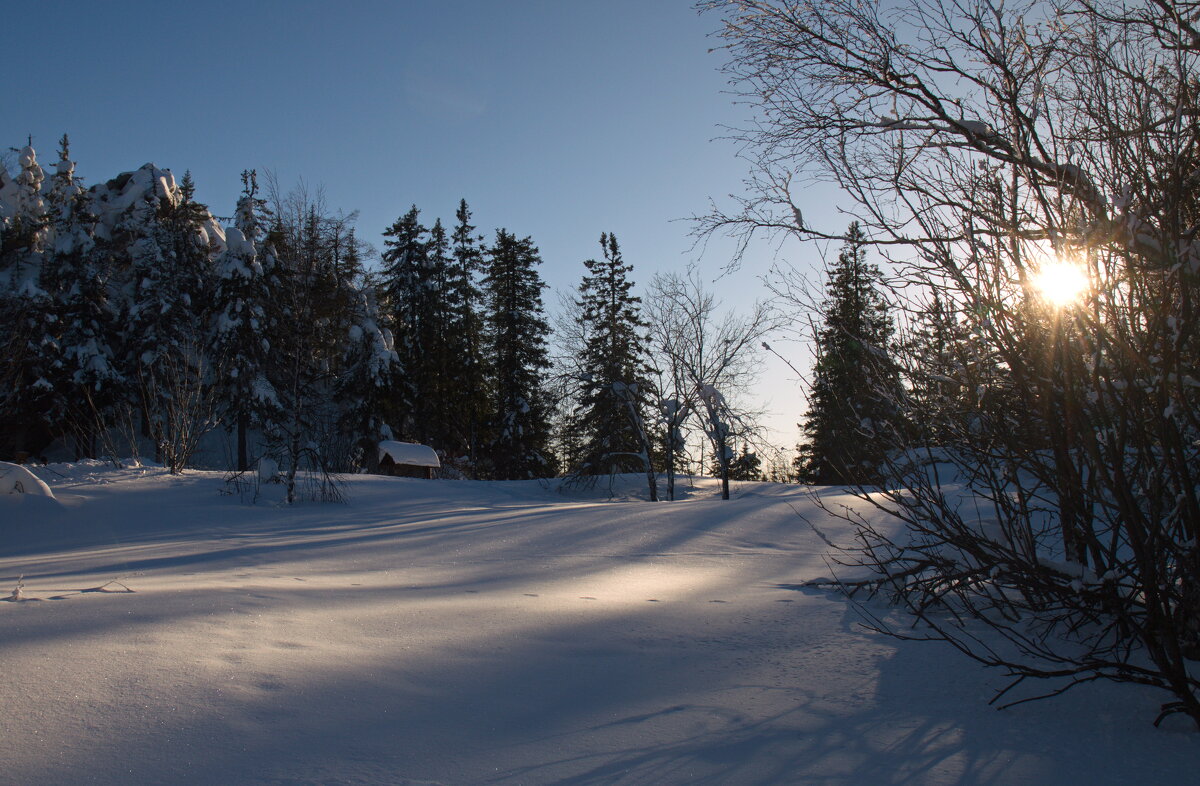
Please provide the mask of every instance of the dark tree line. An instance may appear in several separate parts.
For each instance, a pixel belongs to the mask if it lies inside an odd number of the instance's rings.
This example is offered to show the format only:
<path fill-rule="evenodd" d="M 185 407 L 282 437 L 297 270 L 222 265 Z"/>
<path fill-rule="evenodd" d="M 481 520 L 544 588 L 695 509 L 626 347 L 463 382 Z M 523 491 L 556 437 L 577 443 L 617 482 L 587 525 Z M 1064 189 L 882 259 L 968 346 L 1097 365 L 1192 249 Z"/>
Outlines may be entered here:
<path fill-rule="evenodd" d="M 321 193 L 301 186 L 288 190 L 247 170 L 233 216 L 220 221 L 195 200 L 192 180 L 149 165 L 90 188 L 77 179 L 65 136 L 55 173 L 48 177 L 30 147 L 20 152 L 17 172 L 0 171 L 0 312 L 10 326 L 0 364 L 0 455 L 38 457 L 57 439 L 77 456 L 111 458 L 147 449 L 174 472 L 187 467 L 211 431 L 229 432 L 227 467 L 245 472 L 264 456 L 279 464 L 293 500 L 308 476 L 375 468 L 381 439 L 427 443 L 441 455 L 446 472 L 477 478 L 533 478 L 564 474 L 585 482 L 630 471 L 645 475 L 650 499 L 658 499 L 658 475 L 666 471 L 671 498 L 675 471 L 685 465 L 689 433 L 703 436 L 716 458 L 714 474 L 731 479 L 758 479 L 752 417 L 732 403 L 750 378 L 748 353 L 770 322 L 761 307 L 747 323 L 714 320 L 714 301 L 694 277 L 657 279 L 645 308 L 615 235 L 602 233 L 600 257 L 588 260 L 571 310 L 571 368 L 552 367 L 538 248 L 531 239 L 500 228 L 490 240 L 477 230 L 465 199 L 448 226 L 437 218 L 428 226 L 415 205 L 385 230 L 378 265 L 356 230 L 356 216 L 331 210 Z"/>
<path fill-rule="evenodd" d="M 38 456 L 54 439 L 66 439 L 77 457 L 111 456 L 152 444 L 155 457 L 176 472 L 186 466 L 206 432 L 223 427 L 235 435 L 230 464 L 243 471 L 264 454 L 283 462 L 290 485 L 301 470 L 341 471 L 374 465 L 377 442 L 383 437 L 428 442 L 464 473 L 481 477 L 532 477 L 554 474 L 548 446 L 548 405 L 541 383 L 547 361 L 538 250 L 531 240 L 500 230 L 490 247 L 476 233 L 465 201 L 460 204 L 453 229 L 422 227 L 415 207 L 386 230 L 382 271 L 369 273 L 364 262 L 371 250 L 356 236 L 355 216 L 331 212 L 321 195 L 299 187 L 286 193 L 271 181 L 263 191 L 254 172 L 243 173 L 243 194 L 225 227 L 195 200 L 190 174 L 177 183 L 171 173 L 148 165 L 88 189 L 77 179 L 65 136 L 54 175 L 47 177 L 30 146 L 20 152 L 16 174 L 0 168 L 0 317 L 7 326 L 0 366 L 0 451 L 5 457 Z"/>
<path fill-rule="evenodd" d="M 500 228 L 489 246 L 475 231 L 466 201 L 460 202 L 453 230 L 448 235 L 439 219 L 429 228 L 422 225 L 415 205 L 386 231 L 380 285 L 382 306 L 392 330 L 399 360 L 393 399 L 384 406 L 399 438 L 431 445 L 448 459 L 449 463 L 471 477 L 530 478 L 554 475 L 555 463 L 549 449 L 549 403 L 542 382 L 549 362 L 542 292 L 545 286 L 537 270 L 542 260 L 534 242 Z"/>

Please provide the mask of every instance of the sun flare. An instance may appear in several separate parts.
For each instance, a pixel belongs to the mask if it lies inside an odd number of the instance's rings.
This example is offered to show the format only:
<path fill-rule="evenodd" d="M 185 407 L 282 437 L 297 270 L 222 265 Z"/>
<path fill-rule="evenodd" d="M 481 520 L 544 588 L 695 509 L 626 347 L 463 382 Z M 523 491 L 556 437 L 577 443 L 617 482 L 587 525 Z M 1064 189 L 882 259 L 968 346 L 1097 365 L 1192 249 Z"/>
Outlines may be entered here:
<path fill-rule="evenodd" d="M 1035 287 L 1046 301 L 1057 307 L 1064 307 L 1078 301 L 1089 285 L 1087 274 L 1080 266 L 1067 262 L 1052 262 L 1042 267 L 1034 281 Z"/>

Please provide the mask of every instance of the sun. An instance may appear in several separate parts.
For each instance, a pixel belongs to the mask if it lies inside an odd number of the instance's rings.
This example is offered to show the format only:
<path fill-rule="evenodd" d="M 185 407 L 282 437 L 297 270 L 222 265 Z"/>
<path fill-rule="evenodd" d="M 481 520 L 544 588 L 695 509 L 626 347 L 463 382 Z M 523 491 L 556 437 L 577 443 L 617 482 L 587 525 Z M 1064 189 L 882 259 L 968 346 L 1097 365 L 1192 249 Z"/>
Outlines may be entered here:
<path fill-rule="evenodd" d="M 1064 261 L 1054 261 L 1044 265 L 1034 279 L 1034 286 L 1046 301 L 1056 307 L 1065 307 L 1077 302 L 1089 286 L 1088 276 L 1082 266 Z"/>

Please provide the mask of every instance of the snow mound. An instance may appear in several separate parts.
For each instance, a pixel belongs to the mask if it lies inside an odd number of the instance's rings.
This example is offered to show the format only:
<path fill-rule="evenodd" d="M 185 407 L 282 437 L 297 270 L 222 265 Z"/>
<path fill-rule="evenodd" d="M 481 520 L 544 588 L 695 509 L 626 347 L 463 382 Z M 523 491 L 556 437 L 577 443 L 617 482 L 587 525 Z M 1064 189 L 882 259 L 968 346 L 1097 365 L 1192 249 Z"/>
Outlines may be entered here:
<path fill-rule="evenodd" d="M 54 500 L 54 494 L 48 485 L 23 466 L 6 462 L 0 462 L 0 494 L 26 494 L 47 497 Z"/>

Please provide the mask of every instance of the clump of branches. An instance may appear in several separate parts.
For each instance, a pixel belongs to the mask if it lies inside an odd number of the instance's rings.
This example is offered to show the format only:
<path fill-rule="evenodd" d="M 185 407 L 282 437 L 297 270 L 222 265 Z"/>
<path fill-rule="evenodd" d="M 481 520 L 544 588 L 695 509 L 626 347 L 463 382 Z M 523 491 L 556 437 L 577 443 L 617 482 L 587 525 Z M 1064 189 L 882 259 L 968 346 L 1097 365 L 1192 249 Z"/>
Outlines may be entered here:
<path fill-rule="evenodd" d="M 210 369 L 196 343 L 181 348 L 175 347 L 165 352 L 154 367 L 140 367 L 138 390 L 141 396 L 142 422 L 155 446 L 156 458 L 166 466 L 171 474 L 180 474 L 190 461 L 204 436 L 219 425 L 217 401 L 208 380 L 211 374 L 221 374 L 220 362 L 213 362 Z"/>
<path fill-rule="evenodd" d="M 675 474 L 687 453 L 687 432 L 692 429 L 704 434 L 722 481 L 722 497 L 729 499 L 730 467 L 735 441 L 756 442 L 758 414 L 739 404 L 738 396 L 746 391 L 758 376 L 761 360 L 756 351 L 763 336 L 779 326 L 780 316 L 768 303 L 756 303 L 747 315 L 719 311 L 720 303 L 693 269 L 684 274 L 661 274 L 652 279 L 644 310 L 649 327 L 653 373 L 657 383 L 657 411 L 668 484 L 668 499 L 674 499 Z"/>
<path fill-rule="evenodd" d="M 1196 297 L 1200 290 L 1200 31 L 1194 23 L 1200 3 L 1158 0 L 1134 7 L 1103 0 L 1011 3 L 922 0 L 896 5 L 844 1 L 714 0 L 700 4 L 723 14 L 732 79 L 761 111 L 743 138 L 757 163 L 748 198 L 701 219 L 700 232 L 731 231 L 747 244 L 757 233 L 782 231 L 803 239 L 845 239 L 806 224 L 795 198 L 800 184 L 819 179 L 842 187 L 869 241 L 897 270 L 910 330 L 901 358 L 905 420 L 873 438 L 887 441 L 886 489 L 857 487 L 858 494 L 902 524 L 897 531 L 858 519 L 858 541 L 844 559 L 876 571 L 847 588 L 886 592 L 920 617 L 934 635 L 983 663 L 1009 671 L 1017 685 L 1033 678 L 1051 681 L 1037 697 L 1103 678 L 1169 690 L 1160 718 L 1182 712 L 1200 724 L 1200 682 L 1193 675 L 1200 650 L 1200 342 Z M 1051 272 L 1066 264 L 1087 282 L 1078 296 L 1067 298 Z"/>

